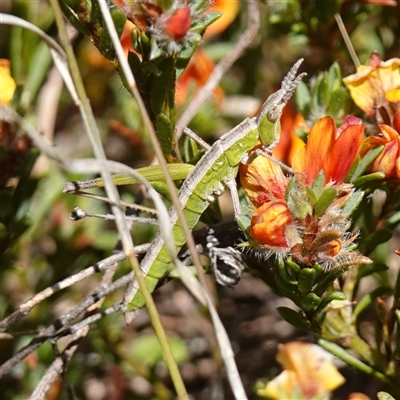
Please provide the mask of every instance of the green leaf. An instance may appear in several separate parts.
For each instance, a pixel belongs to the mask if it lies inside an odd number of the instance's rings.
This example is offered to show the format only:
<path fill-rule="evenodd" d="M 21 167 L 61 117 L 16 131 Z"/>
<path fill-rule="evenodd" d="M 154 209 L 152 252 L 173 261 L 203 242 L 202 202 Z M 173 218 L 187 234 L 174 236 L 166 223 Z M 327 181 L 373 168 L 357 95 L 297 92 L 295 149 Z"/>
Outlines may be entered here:
<path fill-rule="evenodd" d="M 176 64 L 176 77 L 178 78 L 182 73 L 188 64 L 198 46 L 201 42 L 202 38 L 200 34 L 194 34 L 192 38 L 191 39 L 190 46 L 184 47 L 180 52 L 177 59 Z"/>
<path fill-rule="evenodd" d="M 375 302 L 376 298 L 388 294 L 388 295 L 392 293 L 392 288 L 390 287 L 381 286 L 376 289 L 371 292 L 370 292 L 363 296 L 361 300 L 358 303 L 353 312 L 353 314 L 356 318 L 367 308 Z"/>
<path fill-rule="evenodd" d="M 329 295 L 323 298 L 315 311 L 317 313 L 324 312 L 326 307 L 328 306 L 328 304 L 334 300 L 339 300 L 341 301 L 346 300 L 346 295 L 342 292 L 338 291 L 334 291 Z"/>
<path fill-rule="evenodd" d="M 98 3 L 98 1 L 94 0 L 95 1 L 91 1 L 91 5 L 90 18 L 91 22 L 95 25 L 100 27 L 101 26 L 103 25 L 103 19 L 101 13 L 100 7 Z"/>
<path fill-rule="evenodd" d="M 298 277 L 298 288 L 300 293 L 304 295 L 304 294 L 309 293 L 311 289 L 314 284 L 316 276 L 316 270 L 313 268 L 303 268 L 300 273 Z"/>
<path fill-rule="evenodd" d="M 317 176 L 314 180 L 312 185 L 312 189 L 315 195 L 316 199 L 319 199 L 320 195 L 321 196 L 325 183 L 325 176 L 322 170 L 321 172 L 319 172 Z"/>
<path fill-rule="evenodd" d="M 342 78 L 341 70 L 339 64 L 336 62 L 334 62 L 329 69 L 328 74 L 329 89 L 332 91 L 336 90 L 337 88 L 341 86 L 341 82 Z"/>
<path fill-rule="evenodd" d="M 196 32 L 202 35 L 204 35 L 203 34 L 207 27 L 219 19 L 222 15 L 222 13 L 217 11 L 207 13 L 198 23 L 191 28 L 191 32 Z"/>
<path fill-rule="evenodd" d="M 375 263 L 365 265 L 361 268 L 359 268 L 357 273 L 356 282 L 359 282 L 362 278 L 370 275 L 374 273 L 378 273 L 381 272 L 386 271 L 390 268 L 388 266 L 382 263 L 378 263 L 374 262 Z"/>
<path fill-rule="evenodd" d="M 134 339 L 130 348 L 129 354 L 141 363 L 146 364 L 150 367 L 154 367 L 159 362 L 163 359 L 163 353 L 158 338 L 152 334 L 148 334 Z M 175 359 L 178 364 L 184 363 L 188 358 L 188 350 L 184 341 L 177 337 L 173 336 L 168 336 L 168 341 Z"/>
<path fill-rule="evenodd" d="M 301 302 L 301 308 L 305 311 L 310 311 L 317 307 L 320 303 L 321 302 L 321 298 L 314 293 L 308 293 L 303 299 Z"/>
<path fill-rule="evenodd" d="M 319 83 L 318 90 L 317 89 L 318 102 L 320 106 L 325 106 L 329 104 L 330 100 L 331 93 L 329 89 L 329 86 L 328 77 L 326 73 L 322 74 L 322 78 Z"/>
<path fill-rule="evenodd" d="M 115 56 L 114 45 L 113 47 L 112 41 L 106 26 L 104 24 L 101 30 L 100 36 L 99 49 L 103 56 L 110 60 L 112 60 Z M 123 12 L 118 9 L 114 9 L 111 13 L 112 18 L 119 37 L 122 34 L 126 20 L 126 16 Z"/>
<path fill-rule="evenodd" d="M 291 269 L 297 274 L 301 272 L 301 267 L 296 263 L 289 257 L 285 262 L 290 269 Z"/>
<path fill-rule="evenodd" d="M 160 61 L 157 66 L 158 70 L 162 73 L 153 77 L 152 81 L 150 97 L 150 103 L 152 111 L 156 115 L 160 114 L 163 110 L 163 104 L 165 104 L 167 99 L 167 95 L 170 90 L 170 86 L 175 87 L 175 81 L 174 77 L 175 73 L 175 61 L 171 56 Z"/>
<path fill-rule="evenodd" d="M 154 36 L 151 36 L 150 41 L 150 53 L 149 58 L 150 62 L 152 62 L 157 59 L 159 58 L 168 56 L 168 54 L 164 50 L 159 47 L 159 44 Z"/>
<path fill-rule="evenodd" d="M 357 168 L 353 174 L 350 180 L 350 182 L 355 184 L 355 182 L 366 170 L 380 154 L 385 146 L 379 146 L 375 148 L 370 150 L 369 150 L 367 154 L 362 158 Z"/>
<path fill-rule="evenodd" d="M 374 232 L 368 236 L 365 240 L 365 244 L 364 245 L 367 250 L 368 248 L 368 253 L 370 254 L 379 244 L 384 243 L 391 239 L 391 238 L 393 234 L 391 230 L 383 228 L 384 229 L 379 229 Z"/>
<path fill-rule="evenodd" d="M 300 112 L 305 116 L 309 114 L 311 98 L 309 90 L 306 84 L 302 81 L 300 81 L 297 87 L 295 94 L 296 104 L 299 109 Z"/>
<path fill-rule="evenodd" d="M 324 190 L 314 207 L 316 217 L 317 216 L 319 216 L 323 214 L 327 208 L 331 205 L 335 198 L 337 194 L 337 192 L 335 188 L 331 187 Z"/>
<path fill-rule="evenodd" d="M 322 275 L 322 278 L 315 288 L 314 287 L 313 292 L 320 296 L 326 291 L 329 286 L 333 285 L 333 283 L 338 277 L 344 273 L 344 270 L 339 269 L 335 269 L 324 275 Z"/>
<path fill-rule="evenodd" d="M 329 103 L 327 105 L 327 113 L 333 117 L 338 118 L 345 114 L 346 106 L 349 101 L 349 95 L 348 90 L 342 87 L 338 87 L 331 94 Z"/>
<path fill-rule="evenodd" d="M 286 307 L 278 307 L 277 310 L 280 315 L 282 318 L 293 326 L 300 329 L 309 330 L 311 329 L 309 322 L 305 319 L 303 315 L 301 315 L 297 312 L 290 308 Z"/>
<path fill-rule="evenodd" d="M 92 36 L 91 32 L 87 29 L 85 25 L 77 18 L 75 12 L 71 11 L 70 4 L 66 4 L 66 2 L 64 1 L 60 1 L 60 6 L 64 15 L 75 29 L 79 32 L 88 37 L 91 38 Z M 80 4 L 77 2 L 73 2 L 78 4 Z M 74 9 L 74 7 L 71 8 Z M 67 2 L 70 3 L 72 2 Z"/>
<path fill-rule="evenodd" d="M 163 113 L 161 113 L 156 115 L 156 130 L 160 143 L 163 152 L 167 157 L 171 154 L 172 150 L 173 136 L 174 132 L 174 128 L 171 121 L 169 117 Z"/>
<path fill-rule="evenodd" d="M 375 370 L 371 367 L 358 359 L 354 356 L 349 353 L 344 349 L 338 345 L 334 343 L 321 338 L 318 340 L 318 344 L 323 348 L 349 365 L 367 374 L 372 375 L 384 382 L 389 383 L 389 380 L 381 373 Z"/>
<path fill-rule="evenodd" d="M 385 174 L 382 172 L 378 172 L 367 175 L 365 175 L 353 181 L 354 186 L 360 186 L 366 183 L 378 180 L 385 178 Z"/>
<path fill-rule="evenodd" d="M 137 54 L 133 52 L 130 51 L 128 54 L 128 62 L 131 69 L 136 79 L 140 76 L 139 74 L 141 70 L 142 65 L 140 60 Z"/>
<path fill-rule="evenodd" d="M 354 211 L 359 205 L 363 198 L 364 194 L 364 192 L 360 191 L 355 191 L 346 202 L 343 208 L 342 209 L 342 213 L 345 215 L 351 215 Z"/>

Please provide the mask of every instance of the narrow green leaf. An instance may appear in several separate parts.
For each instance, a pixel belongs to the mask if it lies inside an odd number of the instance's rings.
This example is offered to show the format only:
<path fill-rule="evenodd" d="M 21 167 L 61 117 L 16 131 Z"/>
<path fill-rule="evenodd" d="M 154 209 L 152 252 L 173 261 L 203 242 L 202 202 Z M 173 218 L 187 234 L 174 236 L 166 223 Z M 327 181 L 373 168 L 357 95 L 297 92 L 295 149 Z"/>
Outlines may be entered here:
<path fill-rule="evenodd" d="M 364 195 L 364 192 L 360 191 L 355 191 L 350 197 L 347 201 L 342 209 L 343 214 L 346 215 L 351 215 L 358 206 L 362 200 Z"/>
<path fill-rule="evenodd" d="M 104 24 L 101 30 L 100 36 L 99 49 L 102 55 L 108 59 L 112 60 L 115 56 L 115 51 L 112 42 L 111 38 L 105 24 Z M 112 18 L 118 34 L 119 36 L 122 34 L 126 20 L 126 15 L 122 11 L 118 9 L 114 9 L 111 13 Z"/>
<path fill-rule="evenodd" d="M 328 74 L 329 89 L 332 91 L 336 90 L 341 84 L 342 76 L 340 67 L 338 63 L 334 62 L 329 69 Z"/>
<path fill-rule="evenodd" d="M 383 149 L 385 147 L 383 146 L 379 146 L 375 148 L 370 150 L 361 160 L 356 170 L 353 174 L 350 180 L 350 182 L 355 184 L 355 182 L 366 170 L 379 155 Z"/>
<path fill-rule="evenodd" d="M 337 194 L 337 192 L 335 188 L 331 187 L 324 190 L 314 207 L 316 217 L 322 215 L 325 210 L 331 205 L 335 198 Z"/>
<path fill-rule="evenodd" d="M 334 300 L 342 300 L 340 301 L 346 300 L 346 295 L 342 292 L 338 291 L 334 291 L 329 295 L 323 298 L 315 311 L 317 314 L 326 310 L 324 310 L 328 305 L 328 304 Z"/>
<path fill-rule="evenodd" d="M 328 114 L 333 116 L 335 117 L 339 117 L 345 113 L 346 105 L 349 101 L 349 95 L 348 90 L 342 87 L 339 87 L 332 91 L 329 102 L 327 105 L 327 110 Z"/>
<path fill-rule="evenodd" d="M 175 86 L 175 81 L 174 77 L 175 73 L 175 60 L 171 56 L 160 61 L 157 66 L 158 70 L 162 73 L 153 77 L 152 81 L 150 99 L 150 103 L 152 111 L 156 115 L 160 114 L 163 110 L 163 104 L 165 104 L 167 99 L 167 94 L 170 90 L 170 86 Z"/>
<path fill-rule="evenodd" d="M 317 307 L 320 303 L 321 302 L 321 298 L 314 293 L 308 293 L 303 299 L 301 302 L 301 308 L 305 311 L 310 311 Z"/>
<path fill-rule="evenodd" d="M 278 307 L 277 310 L 280 315 L 282 318 L 293 326 L 300 329 L 308 330 L 312 329 L 308 321 L 301 315 L 297 312 L 290 308 L 286 307 Z"/>
<path fill-rule="evenodd" d="M 76 16 L 74 12 L 73 13 L 70 7 L 70 4 L 66 4 L 66 2 L 64 1 L 60 1 L 60 5 L 64 15 L 76 30 L 89 38 L 93 37 L 92 36 L 91 33 L 86 27 Z"/>
<path fill-rule="evenodd" d="M 325 176 L 323 172 L 324 171 L 321 171 L 314 180 L 312 185 L 312 189 L 314 193 L 317 201 L 321 195 L 325 184 Z"/>
<path fill-rule="evenodd" d="M 388 266 L 382 263 L 378 263 L 374 262 L 374 263 L 366 265 L 361 268 L 359 268 L 357 274 L 356 278 L 356 282 L 359 282 L 362 278 L 370 275 L 374 273 L 378 273 L 381 272 L 386 271 L 390 268 Z"/>
<path fill-rule="evenodd" d="M 198 23 L 191 28 L 191 32 L 196 32 L 202 35 L 208 26 L 210 25 L 219 19 L 222 15 L 222 13 L 217 11 L 207 13 Z"/>
<path fill-rule="evenodd" d="M 300 112 L 304 115 L 308 115 L 309 111 L 310 103 L 311 99 L 309 90 L 306 84 L 302 81 L 297 86 L 295 94 L 296 104 L 299 109 Z"/>
<path fill-rule="evenodd" d="M 336 269 L 334 270 L 329 272 L 329 273 L 322 275 L 321 274 L 322 278 L 321 280 L 313 290 L 313 292 L 320 296 L 322 296 L 325 291 L 326 291 L 328 287 L 330 287 L 337 278 L 344 273 L 344 270 Z"/>
<path fill-rule="evenodd" d="M 314 284 L 316 276 L 316 270 L 312 268 L 303 268 L 300 273 L 298 277 L 298 288 L 300 293 L 304 295 L 304 294 L 309 293 L 311 289 Z"/>
<path fill-rule="evenodd" d="M 368 236 L 365 240 L 365 244 L 364 245 L 366 249 L 368 249 L 369 255 L 379 244 L 384 243 L 391 239 L 393 233 L 391 230 L 383 228 L 384 229 L 379 229 L 374 232 Z"/>
<path fill-rule="evenodd" d="M 287 266 L 288 266 L 297 274 L 301 272 L 301 267 L 296 263 L 289 257 L 285 262 L 286 262 Z"/>
<path fill-rule="evenodd" d="M 101 13 L 100 8 L 98 4 L 98 1 L 94 0 L 95 1 L 91 1 L 90 19 L 91 19 L 92 24 L 99 26 L 102 26 L 103 19 Z"/>
<path fill-rule="evenodd" d="M 365 175 L 357 179 L 352 182 L 355 187 L 360 186 L 366 183 L 374 181 L 383 179 L 385 176 L 386 175 L 382 172 L 378 172 L 367 175 Z"/>
<path fill-rule="evenodd" d="M 318 344 L 323 348 L 349 365 L 369 375 L 372 375 L 384 382 L 389 383 L 389 380 L 381 373 L 375 370 L 371 367 L 361 361 L 354 356 L 349 353 L 344 349 L 338 345 L 334 343 L 321 338 L 318 340 Z"/>
<path fill-rule="evenodd" d="M 356 318 L 367 308 L 375 302 L 376 298 L 387 294 L 391 294 L 392 292 L 392 288 L 383 286 L 381 286 L 371 292 L 370 292 L 363 296 L 361 300 L 358 303 L 353 312 L 353 314 Z"/>
<path fill-rule="evenodd" d="M 156 115 L 156 130 L 160 143 L 163 152 L 167 157 L 171 154 L 172 150 L 173 136 L 174 132 L 174 128 L 171 121 L 169 117 L 163 113 L 161 113 Z"/>
<path fill-rule="evenodd" d="M 153 366 L 160 361 L 163 360 L 163 353 L 157 335 L 149 334 L 137 338 L 133 340 L 129 353 L 129 355 L 135 358 L 136 360 L 148 365 Z M 184 363 L 188 358 L 188 350 L 186 344 L 180 338 L 173 336 L 168 336 L 168 342 L 171 347 L 172 352 L 177 363 Z"/>

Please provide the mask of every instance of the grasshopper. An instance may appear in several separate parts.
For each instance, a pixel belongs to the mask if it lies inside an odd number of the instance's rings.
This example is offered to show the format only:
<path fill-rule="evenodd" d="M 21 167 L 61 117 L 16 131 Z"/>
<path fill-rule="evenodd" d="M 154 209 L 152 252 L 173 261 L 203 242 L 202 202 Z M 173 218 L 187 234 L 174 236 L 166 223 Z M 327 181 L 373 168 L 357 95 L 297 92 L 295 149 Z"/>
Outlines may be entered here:
<path fill-rule="evenodd" d="M 303 73 L 297 76 L 297 71 L 303 59 L 299 59 L 293 66 L 283 80 L 281 87 L 278 91 L 270 95 L 262 106 L 257 116 L 247 119 L 225 134 L 209 148 L 182 184 L 178 194 L 179 200 L 190 229 L 194 228 L 203 213 L 212 201 L 223 193 L 227 186 L 230 190 L 232 195 L 235 217 L 239 217 L 241 212 L 239 198 L 236 187 L 236 178 L 240 164 L 248 162 L 249 156 L 248 154 L 260 140 L 265 155 L 277 142 L 280 134 L 280 118 L 284 107 L 294 92 L 298 84 L 306 74 Z M 161 278 L 163 278 L 171 266 L 172 260 L 160 232 L 158 232 L 140 264 L 148 288 L 152 292 Z M 177 252 L 185 244 L 186 239 L 175 209 L 171 207 L 169 214 L 171 229 Z M 124 303 L 131 312 L 144 306 L 144 299 L 140 291 L 135 287 L 131 286 L 125 296 Z"/>

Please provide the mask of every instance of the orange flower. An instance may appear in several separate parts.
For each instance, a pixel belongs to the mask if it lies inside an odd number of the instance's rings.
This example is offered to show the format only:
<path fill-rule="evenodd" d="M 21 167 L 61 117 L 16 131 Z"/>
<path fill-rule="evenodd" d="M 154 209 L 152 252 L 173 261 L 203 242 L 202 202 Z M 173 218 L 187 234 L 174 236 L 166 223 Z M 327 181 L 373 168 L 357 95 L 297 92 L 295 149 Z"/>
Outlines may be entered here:
<path fill-rule="evenodd" d="M 272 399 L 285 399 L 296 398 L 303 399 L 322 398 L 345 382 L 345 380 L 332 363 L 333 356 L 317 345 L 295 341 L 284 345 L 280 345 L 278 349 L 277 360 L 285 369 L 280 375 L 266 385 L 265 388 L 258 390 L 258 395 Z"/>
<path fill-rule="evenodd" d="M 391 125 L 394 114 L 398 107 L 396 103 L 400 100 L 400 69 L 400 58 L 394 58 L 387 61 L 382 61 L 381 57 L 377 52 L 373 52 L 366 65 L 362 65 L 357 68 L 357 73 L 344 78 L 343 81 L 349 89 L 352 97 L 357 106 L 365 112 L 369 117 Z"/>
<path fill-rule="evenodd" d="M 214 63 L 204 52 L 199 49 L 194 54 L 188 66 L 182 74 L 177 80 L 175 98 L 177 104 L 183 104 L 189 93 L 191 84 L 196 89 L 203 87 L 207 81 L 214 68 Z M 217 87 L 214 91 L 214 95 L 218 101 L 222 101 L 223 93 L 222 89 Z"/>
<path fill-rule="evenodd" d="M 279 142 L 274 148 L 272 153 L 274 157 L 288 165 L 291 165 L 291 160 L 298 149 L 305 145 L 303 141 L 296 133 L 296 130 L 300 129 L 304 131 L 308 131 L 305 119 L 300 113 L 294 114 L 293 108 L 291 102 L 289 102 L 284 108 L 280 121 L 281 125 L 281 130 Z"/>
<path fill-rule="evenodd" d="M 383 145 L 384 147 L 380 154 L 372 164 L 370 168 L 371 172 L 383 172 L 386 178 L 398 176 L 396 177 L 400 178 L 400 136 L 398 132 L 389 126 L 383 124 L 379 125 L 382 135 L 380 136 L 371 136 L 365 139 L 360 155 L 364 155 L 372 148 Z"/>
<path fill-rule="evenodd" d="M 137 29 L 136 27 L 131 21 L 127 20 L 124 26 L 124 30 L 122 34 L 120 39 L 122 47 L 123 47 L 125 55 L 127 56 L 129 52 L 137 52 L 133 49 L 132 45 L 131 36 L 133 29 Z"/>
<path fill-rule="evenodd" d="M 213 61 L 202 51 L 199 48 L 194 54 L 188 66 L 183 73 L 177 80 L 175 99 L 177 104 L 183 104 L 186 99 L 190 89 L 190 85 L 193 84 L 193 86 L 196 90 L 204 86 L 215 66 Z M 232 22 L 235 18 L 238 12 L 239 2 L 238 0 L 215 0 L 212 5 L 207 11 L 207 13 L 218 11 L 222 13 L 221 17 L 207 28 L 203 36 L 204 38 L 208 38 L 217 34 L 225 30 Z M 223 92 L 221 88 L 217 87 L 214 91 L 214 96 L 219 103 L 223 97 Z"/>
<path fill-rule="evenodd" d="M 352 261 L 356 264 L 363 264 L 371 262 L 365 257 L 360 256 L 352 249 L 351 244 L 357 236 L 347 232 L 350 226 L 347 213 L 342 214 L 341 210 L 354 192 L 353 185 L 342 183 L 359 153 L 362 144 L 364 128 L 360 119 L 350 116 L 338 130 L 331 117 L 324 117 L 318 121 L 311 130 L 307 142 L 296 154 L 293 160 L 293 168 L 299 173 L 289 180 L 284 174 L 279 164 L 264 156 L 257 156 L 249 164 L 240 166 L 240 179 L 245 192 L 256 209 L 252 217 L 248 233 L 257 243 L 251 242 L 250 245 L 266 250 L 267 254 L 274 252 L 282 257 L 290 255 L 300 265 L 310 265 L 319 264 L 327 268 Z M 322 189 L 319 184 L 314 188 L 313 184 L 320 172 L 324 173 L 325 183 Z M 323 200 L 323 207 L 319 199 L 326 190 L 326 194 Z M 325 204 L 325 198 L 329 198 Z"/>
<path fill-rule="evenodd" d="M 253 204 L 257 207 L 259 207 L 265 203 L 271 201 L 278 199 L 284 199 L 288 181 L 281 168 L 278 164 L 265 157 L 257 156 L 251 163 L 241 165 L 240 170 L 240 178 L 242 186 L 244 187 L 247 195 Z"/>
<path fill-rule="evenodd" d="M 260 243 L 268 243 L 269 248 L 280 248 L 281 250 L 290 247 L 286 235 L 286 227 L 292 225 L 293 222 L 291 213 L 286 202 L 282 200 L 280 201 L 276 201 L 265 203 L 255 211 L 252 217 L 251 226 L 249 234 Z"/>
<path fill-rule="evenodd" d="M 323 170 L 325 177 L 325 183 L 332 182 L 336 184 L 342 183 L 354 162 L 361 148 L 364 134 L 364 126 L 361 119 L 352 116 L 347 118 L 340 128 L 336 129 L 334 121 L 329 115 L 317 121 L 311 130 L 309 135 L 307 144 L 302 148 L 298 150 L 292 160 L 292 166 L 295 170 L 306 174 L 305 184 L 311 184 L 319 173 Z"/>
<path fill-rule="evenodd" d="M 211 12 L 218 11 L 222 13 L 221 17 L 207 28 L 204 37 L 208 38 L 218 34 L 225 30 L 233 21 L 235 19 L 238 12 L 239 4 L 239 0 L 214 0 L 211 8 L 206 12 Z"/>

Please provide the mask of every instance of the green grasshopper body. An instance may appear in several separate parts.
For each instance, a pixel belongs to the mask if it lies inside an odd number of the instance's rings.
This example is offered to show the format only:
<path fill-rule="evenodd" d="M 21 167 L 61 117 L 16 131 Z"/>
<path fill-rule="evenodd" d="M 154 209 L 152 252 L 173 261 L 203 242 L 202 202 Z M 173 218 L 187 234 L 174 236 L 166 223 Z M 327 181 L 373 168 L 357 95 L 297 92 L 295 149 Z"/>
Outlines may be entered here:
<path fill-rule="evenodd" d="M 297 85 L 304 75 L 304 73 L 296 77 L 297 70 L 302 60 L 299 60 L 292 68 L 283 81 L 281 89 L 267 99 L 256 117 L 246 119 L 240 124 L 225 134 L 209 148 L 193 170 L 189 174 L 180 188 L 178 197 L 190 229 L 194 228 L 203 213 L 216 196 L 222 195 L 226 186 L 230 187 L 234 186 L 240 163 L 246 161 L 248 152 L 252 150 L 260 140 L 265 149 L 270 146 L 279 139 L 280 128 L 279 121 L 283 108 L 293 93 Z M 152 293 L 158 282 L 166 273 L 171 266 L 172 259 L 159 231 L 141 263 L 140 267 L 145 277 L 146 284 Z M 172 206 L 169 212 L 172 233 L 177 251 L 185 244 L 186 238 L 175 210 Z M 133 297 L 124 299 L 129 310 L 134 310 L 144 306 L 144 299 L 139 290 L 135 290 Z M 237 201 L 234 207 L 236 217 L 240 212 L 240 206 Z"/>

